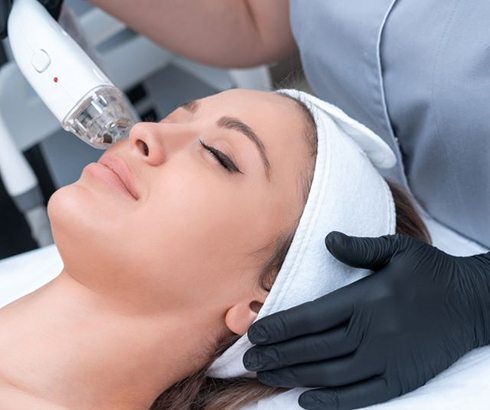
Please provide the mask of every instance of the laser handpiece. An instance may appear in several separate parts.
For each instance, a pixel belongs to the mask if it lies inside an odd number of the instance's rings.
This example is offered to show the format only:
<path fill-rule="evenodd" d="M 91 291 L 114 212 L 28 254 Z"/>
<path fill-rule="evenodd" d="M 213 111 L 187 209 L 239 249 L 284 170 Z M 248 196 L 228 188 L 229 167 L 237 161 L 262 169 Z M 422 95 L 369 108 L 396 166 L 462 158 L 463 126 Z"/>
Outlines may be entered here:
<path fill-rule="evenodd" d="M 8 34 L 12 53 L 21 71 L 39 96 L 59 121 L 64 129 L 72 133 L 88 144 L 96 148 L 105 149 L 128 135 L 131 128 L 138 119 L 123 93 L 115 86 L 76 42 L 65 31 L 41 4 L 36 0 L 14 0 L 8 21 Z"/>

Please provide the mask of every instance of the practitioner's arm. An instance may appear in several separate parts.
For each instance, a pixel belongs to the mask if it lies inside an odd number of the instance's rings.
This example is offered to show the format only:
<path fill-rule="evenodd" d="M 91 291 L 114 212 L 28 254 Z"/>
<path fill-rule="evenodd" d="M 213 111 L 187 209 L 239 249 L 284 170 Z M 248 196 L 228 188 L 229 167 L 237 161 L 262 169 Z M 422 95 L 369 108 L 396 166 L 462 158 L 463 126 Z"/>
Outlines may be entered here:
<path fill-rule="evenodd" d="M 292 387 L 301 386 L 322 388 L 305 392 L 300 398 L 300 405 L 307 409 L 354 409 L 385 401 L 417 388 L 449 366 L 469 350 L 490 343 L 490 253 L 471 257 L 453 257 L 429 245 L 409 237 L 396 235 L 377 238 L 353 238 L 335 232 L 326 237 L 326 246 L 336 258 L 351 266 L 373 270 L 373 274 L 312 302 L 267 317 L 257 322 L 249 331 L 249 340 L 258 345 L 245 354 L 244 363 L 249 370 L 259 371 L 258 376 L 261 381 L 272 386 Z"/>
<path fill-rule="evenodd" d="M 292 36 L 289 19 L 289 0 L 283 0 L 154 0 L 89 0 L 94 4 L 123 21 L 132 28 L 172 51 L 203 63 L 226 67 L 244 67 L 277 61 L 291 55 L 295 50 L 295 43 Z"/>

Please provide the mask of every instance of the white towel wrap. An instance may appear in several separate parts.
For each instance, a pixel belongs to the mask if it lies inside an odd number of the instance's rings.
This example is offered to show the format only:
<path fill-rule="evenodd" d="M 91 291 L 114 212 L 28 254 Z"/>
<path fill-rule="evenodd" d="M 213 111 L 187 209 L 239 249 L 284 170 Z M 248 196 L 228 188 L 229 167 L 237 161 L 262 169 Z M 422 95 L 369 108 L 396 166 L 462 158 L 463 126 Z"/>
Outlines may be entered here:
<path fill-rule="evenodd" d="M 345 266 L 328 253 L 324 244 L 324 238 L 330 231 L 341 231 L 347 234 L 372 237 L 394 233 L 396 220 L 393 198 L 387 184 L 375 167 L 390 168 L 396 163 L 395 155 L 384 141 L 367 128 L 348 116 L 338 108 L 306 93 L 294 90 L 280 90 L 279 93 L 286 94 L 305 103 L 312 113 L 316 123 L 318 138 L 318 151 L 310 193 L 288 254 L 271 290 L 259 314 L 259 318 L 317 298 L 364 277 L 369 272 Z M 252 345 L 245 334 L 218 358 L 209 369 L 208 376 L 217 378 L 250 377 L 255 376 L 244 368 L 242 360 L 244 354 Z"/>

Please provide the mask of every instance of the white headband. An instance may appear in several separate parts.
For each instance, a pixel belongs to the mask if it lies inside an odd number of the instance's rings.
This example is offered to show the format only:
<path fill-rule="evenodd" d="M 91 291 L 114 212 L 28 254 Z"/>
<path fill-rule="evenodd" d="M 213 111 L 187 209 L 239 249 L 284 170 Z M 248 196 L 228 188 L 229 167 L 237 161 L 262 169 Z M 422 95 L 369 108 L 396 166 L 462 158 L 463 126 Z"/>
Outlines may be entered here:
<path fill-rule="evenodd" d="M 278 92 L 294 98 L 304 103 L 312 113 L 317 127 L 318 145 L 314 175 L 308 199 L 288 253 L 269 294 L 259 313 L 258 318 L 313 300 L 366 276 L 369 272 L 345 266 L 328 253 L 324 244 L 324 238 L 330 231 L 338 231 L 357 236 L 377 236 L 394 233 L 396 220 L 394 201 L 388 186 L 375 167 L 386 168 L 394 166 L 396 162 L 395 155 L 383 140 L 367 128 L 348 116 L 338 108 L 306 93 L 295 90 L 279 90 Z M 254 377 L 254 373 L 248 372 L 242 362 L 244 354 L 252 345 L 245 334 L 218 358 L 209 369 L 208 376 L 217 378 Z"/>

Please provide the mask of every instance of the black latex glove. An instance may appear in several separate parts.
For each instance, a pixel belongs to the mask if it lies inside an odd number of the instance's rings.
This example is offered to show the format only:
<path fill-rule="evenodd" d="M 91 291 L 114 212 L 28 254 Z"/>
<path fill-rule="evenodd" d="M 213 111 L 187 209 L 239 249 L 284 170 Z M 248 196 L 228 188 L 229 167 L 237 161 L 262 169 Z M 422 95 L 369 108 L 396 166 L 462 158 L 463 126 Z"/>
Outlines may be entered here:
<path fill-rule="evenodd" d="M 464 258 L 450 256 L 431 246 L 409 237 L 397 235 L 374 238 L 354 238 L 335 232 L 326 237 L 326 246 L 337 259 L 351 266 L 370 269 L 375 273 L 316 300 L 262 319 L 252 326 L 248 333 L 251 342 L 258 345 L 245 353 L 244 364 L 249 370 L 258 371 L 258 379 L 267 385 L 285 387 L 321 387 L 301 394 L 299 404 L 306 409 L 354 409 L 386 401 L 417 388 L 449 366 L 470 349 L 490 343 L 490 254 Z"/>
<path fill-rule="evenodd" d="M 8 19 L 13 1 L 14 0 L 0 0 L 0 41 L 7 37 L 7 27 Z M 58 19 L 62 8 L 63 0 L 37 0 L 46 8 L 53 18 Z"/>

